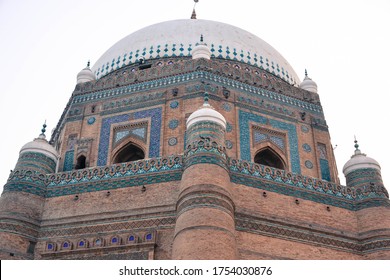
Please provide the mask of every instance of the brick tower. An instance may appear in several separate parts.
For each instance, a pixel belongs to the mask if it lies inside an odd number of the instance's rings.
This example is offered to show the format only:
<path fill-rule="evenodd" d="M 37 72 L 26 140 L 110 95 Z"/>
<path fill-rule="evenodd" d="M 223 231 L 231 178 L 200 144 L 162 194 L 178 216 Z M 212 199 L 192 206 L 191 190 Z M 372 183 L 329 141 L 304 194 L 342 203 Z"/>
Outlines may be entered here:
<path fill-rule="evenodd" d="M 47 142 L 45 134 L 45 129 L 46 125 L 43 126 L 42 133 L 33 141 L 28 143 L 22 147 L 17 163 L 9 178 L 7 183 L 4 188 L 8 190 L 0 197 L 0 219 L 3 231 L 0 231 L 0 237 L 1 259 L 15 258 L 18 259 L 33 259 L 35 247 L 38 237 L 42 213 L 45 200 L 46 188 L 46 175 L 55 172 L 58 158 L 57 151 Z"/>
<path fill-rule="evenodd" d="M 177 217 L 173 247 L 172 258 L 177 259 L 237 259 L 237 250 L 235 236 L 234 207 L 231 192 L 231 187 L 225 143 L 226 119 L 208 103 L 208 95 L 206 94 L 203 106 L 189 116 L 186 124 L 187 128 L 185 152 L 184 169 L 180 186 L 180 193 L 177 203 Z"/>

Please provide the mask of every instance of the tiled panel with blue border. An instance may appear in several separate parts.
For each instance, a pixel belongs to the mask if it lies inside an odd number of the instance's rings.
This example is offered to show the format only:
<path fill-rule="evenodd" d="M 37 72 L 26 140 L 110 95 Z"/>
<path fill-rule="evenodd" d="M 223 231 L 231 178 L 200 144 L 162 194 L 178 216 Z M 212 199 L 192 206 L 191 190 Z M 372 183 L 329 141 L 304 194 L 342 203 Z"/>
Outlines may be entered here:
<path fill-rule="evenodd" d="M 320 159 L 321 178 L 324 180 L 331 181 L 330 174 L 330 172 L 328 160 L 324 159 Z"/>
<path fill-rule="evenodd" d="M 269 119 L 263 116 L 240 110 L 239 111 L 239 117 L 240 139 L 240 143 L 241 159 L 248 161 L 252 161 L 250 150 L 251 132 L 249 122 L 251 121 L 260 124 L 265 124 L 268 122 L 274 128 L 286 131 L 290 150 L 290 164 L 292 172 L 297 173 L 301 173 L 299 152 L 298 149 L 298 138 L 295 125 L 282 122 L 277 120 Z"/>
<path fill-rule="evenodd" d="M 162 107 L 157 107 L 159 108 L 154 108 L 136 112 L 132 114 L 134 120 L 146 118 L 150 118 L 151 120 L 150 138 L 149 153 L 149 158 L 159 157 L 160 151 L 161 126 L 162 124 Z M 102 125 L 100 135 L 97 166 L 102 166 L 106 165 L 108 156 L 110 136 L 111 130 L 111 125 L 122 122 L 129 121 L 130 119 L 130 114 L 125 114 L 117 116 L 109 117 L 102 120 Z"/>
<path fill-rule="evenodd" d="M 72 151 L 67 151 L 65 154 L 64 162 L 63 171 L 71 171 L 73 168 L 74 154 L 74 150 L 70 150 Z"/>

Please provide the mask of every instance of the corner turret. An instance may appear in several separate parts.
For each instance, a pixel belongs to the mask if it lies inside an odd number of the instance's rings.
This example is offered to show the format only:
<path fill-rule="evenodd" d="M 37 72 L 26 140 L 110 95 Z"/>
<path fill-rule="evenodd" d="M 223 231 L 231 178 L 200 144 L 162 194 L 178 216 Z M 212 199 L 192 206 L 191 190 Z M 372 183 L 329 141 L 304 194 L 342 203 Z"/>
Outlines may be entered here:
<path fill-rule="evenodd" d="M 46 174 L 55 173 L 58 157 L 58 153 L 48 142 L 45 135 L 46 127 L 45 123 L 40 136 L 22 147 L 15 169 L 11 173 L 0 199 L 0 227 L 2 230 L 0 233 L 0 247 L 2 250 L 0 253 L 0 259 L 33 259 L 41 221 L 42 211 L 45 200 L 46 192 Z"/>

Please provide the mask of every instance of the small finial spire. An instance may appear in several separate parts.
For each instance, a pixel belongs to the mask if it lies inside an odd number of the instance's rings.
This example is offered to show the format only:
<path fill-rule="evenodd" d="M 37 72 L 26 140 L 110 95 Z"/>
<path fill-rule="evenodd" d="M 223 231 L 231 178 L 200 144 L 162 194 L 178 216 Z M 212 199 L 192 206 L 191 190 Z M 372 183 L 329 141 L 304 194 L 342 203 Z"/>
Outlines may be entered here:
<path fill-rule="evenodd" d="M 204 40 L 203 35 L 204 34 L 201 34 L 200 38 L 200 42 L 203 43 L 203 38 Z"/>
<path fill-rule="evenodd" d="M 359 148 L 358 142 L 356 138 L 356 136 L 354 136 L 354 141 L 355 145 L 354 146 L 356 150 L 356 151 L 360 149 Z"/>
<path fill-rule="evenodd" d="M 196 4 L 200 1 L 198 0 L 194 0 L 194 4 L 192 13 L 191 18 L 192 19 L 197 19 L 196 14 L 195 8 Z"/>
<path fill-rule="evenodd" d="M 208 102 L 209 98 L 209 95 L 207 91 L 206 91 L 204 95 L 204 105 L 209 104 Z"/>
<path fill-rule="evenodd" d="M 45 134 L 47 125 L 46 124 L 46 119 L 43 125 L 43 128 L 41 130 L 41 134 L 39 135 L 40 137 L 38 138 L 45 138 L 46 137 Z"/>
<path fill-rule="evenodd" d="M 88 60 L 87 66 L 89 69 L 90 65 L 90 60 Z"/>
<path fill-rule="evenodd" d="M 305 69 L 305 77 L 308 77 L 307 69 Z"/>

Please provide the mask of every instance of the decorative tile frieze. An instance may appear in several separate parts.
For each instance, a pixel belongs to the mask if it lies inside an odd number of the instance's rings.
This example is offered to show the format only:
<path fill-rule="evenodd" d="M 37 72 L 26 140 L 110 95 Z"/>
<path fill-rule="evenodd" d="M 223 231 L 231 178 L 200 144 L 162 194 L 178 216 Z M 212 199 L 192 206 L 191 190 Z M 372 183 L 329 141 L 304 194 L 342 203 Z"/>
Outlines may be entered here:
<path fill-rule="evenodd" d="M 353 210 L 369 207 L 373 207 L 373 205 L 385 205 L 390 206 L 388 193 L 384 187 L 380 185 L 367 185 L 356 188 L 355 187 L 343 186 L 326 181 L 308 177 L 293 173 L 246 161 L 230 159 L 229 164 L 231 175 L 231 180 L 236 183 L 275 192 L 294 197 L 299 197 L 321 203 Z"/>

